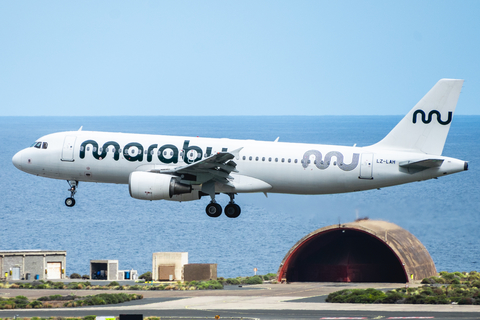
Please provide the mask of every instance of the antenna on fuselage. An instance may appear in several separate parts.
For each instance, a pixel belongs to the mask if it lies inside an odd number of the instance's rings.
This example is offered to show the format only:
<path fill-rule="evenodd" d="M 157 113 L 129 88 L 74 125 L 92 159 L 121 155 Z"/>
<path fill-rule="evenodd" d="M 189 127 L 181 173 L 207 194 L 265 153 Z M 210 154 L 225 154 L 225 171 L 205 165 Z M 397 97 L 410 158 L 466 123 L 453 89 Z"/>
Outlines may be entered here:
<path fill-rule="evenodd" d="M 274 141 L 274 142 L 278 142 L 279 141 L 279 137 L 277 137 Z"/>
<path fill-rule="evenodd" d="M 83 126 L 81 126 L 78 131 L 82 131 Z"/>

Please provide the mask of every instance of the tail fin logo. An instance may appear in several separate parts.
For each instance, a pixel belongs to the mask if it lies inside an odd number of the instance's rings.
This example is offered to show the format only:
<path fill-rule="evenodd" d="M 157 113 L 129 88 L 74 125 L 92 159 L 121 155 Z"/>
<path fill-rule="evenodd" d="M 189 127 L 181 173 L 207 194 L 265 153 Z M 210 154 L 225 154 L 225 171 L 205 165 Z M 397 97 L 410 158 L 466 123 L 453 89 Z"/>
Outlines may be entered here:
<path fill-rule="evenodd" d="M 427 120 L 426 115 L 423 110 L 417 109 L 413 114 L 413 123 L 415 124 L 417 121 L 417 115 L 421 113 L 421 119 L 424 124 L 429 124 L 432 120 L 433 115 L 436 115 L 437 120 L 439 124 L 443 125 L 447 125 L 451 123 L 452 117 L 452 113 L 450 110 L 448 113 L 448 118 L 446 121 L 442 121 L 440 112 L 437 110 L 431 110 L 428 115 L 428 119 Z"/>

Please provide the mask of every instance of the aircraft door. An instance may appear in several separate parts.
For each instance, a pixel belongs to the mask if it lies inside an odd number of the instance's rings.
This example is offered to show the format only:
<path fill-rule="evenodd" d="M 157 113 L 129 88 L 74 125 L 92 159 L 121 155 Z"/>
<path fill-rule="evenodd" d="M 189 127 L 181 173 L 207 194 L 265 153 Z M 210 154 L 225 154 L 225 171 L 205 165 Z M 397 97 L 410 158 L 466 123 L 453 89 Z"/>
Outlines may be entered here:
<path fill-rule="evenodd" d="M 63 147 L 61 160 L 64 161 L 68 161 L 73 162 L 74 160 L 74 147 L 76 139 L 76 136 L 66 136 L 65 138 Z"/>
<path fill-rule="evenodd" d="M 373 168 L 373 153 L 365 153 L 361 155 L 360 169 L 360 173 L 359 178 L 362 179 L 373 179 L 373 174 L 372 176 Z"/>

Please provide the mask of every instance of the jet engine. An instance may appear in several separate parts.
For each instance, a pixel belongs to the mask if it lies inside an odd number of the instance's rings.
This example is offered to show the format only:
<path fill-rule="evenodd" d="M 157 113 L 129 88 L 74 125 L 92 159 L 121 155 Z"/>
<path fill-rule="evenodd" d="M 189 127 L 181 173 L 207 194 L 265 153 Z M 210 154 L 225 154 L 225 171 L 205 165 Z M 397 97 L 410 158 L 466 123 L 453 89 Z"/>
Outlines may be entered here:
<path fill-rule="evenodd" d="M 129 179 L 129 191 L 132 198 L 144 200 L 173 200 L 173 196 L 191 193 L 192 189 L 190 185 L 183 184 L 178 181 L 175 176 L 164 174 L 140 171 L 135 171 L 130 174 Z"/>

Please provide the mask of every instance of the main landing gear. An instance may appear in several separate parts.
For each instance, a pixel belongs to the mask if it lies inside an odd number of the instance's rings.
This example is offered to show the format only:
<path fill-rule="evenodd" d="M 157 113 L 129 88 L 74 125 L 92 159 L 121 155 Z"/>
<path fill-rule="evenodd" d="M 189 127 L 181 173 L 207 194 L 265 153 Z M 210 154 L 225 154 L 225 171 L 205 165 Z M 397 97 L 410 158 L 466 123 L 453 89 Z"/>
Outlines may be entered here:
<path fill-rule="evenodd" d="M 75 205 L 75 201 L 74 196 L 76 192 L 76 188 L 78 187 L 78 181 L 67 180 L 67 183 L 68 181 L 70 188 L 67 190 L 71 193 L 70 197 L 66 198 L 65 203 L 66 206 L 68 207 L 72 207 Z"/>
<path fill-rule="evenodd" d="M 241 210 L 240 206 L 234 203 L 234 195 L 235 194 L 232 193 L 228 194 L 230 198 L 229 204 L 225 207 L 225 215 L 229 218 L 236 218 L 240 215 L 241 211 Z M 213 217 L 215 218 L 220 216 L 222 212 L 222 207 L 214 200 L 216 199 L 212 199 L 212 201 L 208 204 L 206 208 L 206 212 L 209 217 Z"/>

